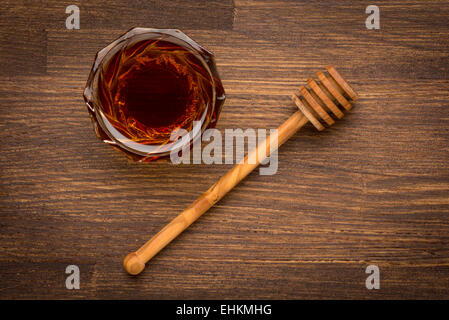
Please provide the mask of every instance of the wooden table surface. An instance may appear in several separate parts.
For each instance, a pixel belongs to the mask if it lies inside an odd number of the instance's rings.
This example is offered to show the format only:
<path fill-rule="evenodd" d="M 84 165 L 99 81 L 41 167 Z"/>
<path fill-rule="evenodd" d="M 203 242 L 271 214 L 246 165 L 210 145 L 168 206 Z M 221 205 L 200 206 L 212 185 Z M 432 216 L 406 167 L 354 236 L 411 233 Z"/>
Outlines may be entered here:
<path fill-rule="evenodd" d="M 40 298 L 209 299 L 231 298 L 268 299 L 350 298 L 375 299 L 404 298 L 449 298 L 449 30 L 447 1 L 374 1 L 380 8 L 380 31 L 365 28 L 367 2 L 337 1 L 128 1 L 79 1 L 81 29 L 65 29 L 65 1 L 5 1 L 0 8 L 0 141 L 0 299 Z M 81 95 L 96 52 L 133 26 L 178 28 L 214 53 L 228 97 L 216 128 L 275 128 L 297 109 L 288 96 L 317 71 L 332 63 L 356 90 L 361 98 L 352 111 L 329 130 L 319 133 L 309 124 L 279 149 L 279 172 L 271 177 L 253 173 L 150 262 L 145 272 L 134 278 L 122 270 L 122 257 L 142 245 L 226 172 L 232 165 L 177 165 L 161 162 L 142 164 L 132 162 L 96 138 Z M 365 289 L 365 268 L 372 263 L 380 268 L 380 290 Z M 74 264 L 81 270 L 81 289 L 67 291 L 65 267 Z"/>

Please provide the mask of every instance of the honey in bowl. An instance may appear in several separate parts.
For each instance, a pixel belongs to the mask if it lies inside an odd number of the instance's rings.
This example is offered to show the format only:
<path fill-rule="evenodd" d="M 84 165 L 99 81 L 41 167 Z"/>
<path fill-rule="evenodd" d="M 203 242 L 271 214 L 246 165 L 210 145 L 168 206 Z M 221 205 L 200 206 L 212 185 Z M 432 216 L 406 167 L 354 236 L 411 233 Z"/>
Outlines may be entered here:
<path fill-rule="evenodd" d="M 91 72 L 84 94 L 98 137 L 104 141 L 115 146 L 135 160 L 148 161 L 164 157 L 185 146 L 179 143 L 189 144 L 204 130 L 215 125 L 225 98 L 223 87 L 217 73 L 213 55 L 178 30 L 166 30 L 135 28 L 99 52 Z M 172 133 L 179 129 L 185 129 L 189 134 L 189 139 L 170 140 Z"/>

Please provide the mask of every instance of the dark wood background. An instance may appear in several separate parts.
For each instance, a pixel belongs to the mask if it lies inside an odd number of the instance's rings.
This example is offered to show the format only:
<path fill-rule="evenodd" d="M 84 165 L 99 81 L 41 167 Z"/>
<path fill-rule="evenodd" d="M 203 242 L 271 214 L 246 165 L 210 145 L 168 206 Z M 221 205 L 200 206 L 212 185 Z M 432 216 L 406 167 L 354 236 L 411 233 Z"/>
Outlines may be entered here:
<path fill-rule="evenodd" d="M 449 30 L 447 1 L 382 1 L 368 2 L 336 1 L 122 1 L 8 1 L 0 3 L 0 298 L 136 298 L 153 299 L 278 298 L 282 299 L 321 298 L 449 298 Z M 280 149 L 278 174 L 270 176 L 251 175 L 149 263 L 148 267 L 139 277 L 129 277 L 122 268 L 123 257 L 144 243 L 227 171 L 231 165 L 180 165 L 160 162 L 144 164 L 134 163 L 96 138 L 81 96 L 95 53 L 132 26 L 178 28 L 215 53 L 217 63 L 228 97 L 217 128 L 275 128 L 296 110 L 289 97 L 311 74 L 332 63 L 361 96 L 352 112 L 330 129 L 318 134 L 309 124 Z M 77 3 L 81 12 L 81 30 L 65 30 L 65 6 Z M 72 263 L 81 268 L 81 290 L 65 289 L 65 268 Z M 365 289 L 365 268 L 371 264 L 380 266 L 381 290 Z M 381 30 L 367 30 L 365 7 L 371 3 L 380 6 Z"/>

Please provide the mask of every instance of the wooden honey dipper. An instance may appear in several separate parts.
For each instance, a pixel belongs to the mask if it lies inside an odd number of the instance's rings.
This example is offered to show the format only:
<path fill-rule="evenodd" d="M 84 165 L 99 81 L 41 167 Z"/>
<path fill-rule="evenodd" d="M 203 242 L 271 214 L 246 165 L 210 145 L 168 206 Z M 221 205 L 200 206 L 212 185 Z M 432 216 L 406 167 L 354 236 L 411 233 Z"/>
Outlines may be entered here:
<path fill-rule="evenodd" d="M 123 263 L 127 272 L 132 275 L 137 275 L 145 268 L 145 264 L 217 202 L 262 162 L 273 151 L 294 135 L 297 131 L 309 121 L 320 131 L 325 129 L 324 123 L 330 126 L 335 122 L 325 109 L 330 110 L 338 119 L 342 118 L 343 114 L 337 105 L 342 106 L 345 110 L 350 110 L 352 106 L 349 100 L 356 101 L 357 97 L 354 91 L 336 70 L 333 66 L 326 67 L 329 77 L 320 71 L 316 73 L 320 82 L 316 82 L 311 78 L 307 81 L 308 89 L 302 85 L 299 90 L 299 96 L 295 93 L 292 98 L 299 109 L 277 129 L 277 133 L 272 134 L 262 143 L 231 169 L 187 208 L 140 248 L 126 256 Z M 271 150 L 270 145 L 275 143 L 277 137 L 277 145 Z M 256 159 L 256 161 L 248 161 L 248 159 Z"/>

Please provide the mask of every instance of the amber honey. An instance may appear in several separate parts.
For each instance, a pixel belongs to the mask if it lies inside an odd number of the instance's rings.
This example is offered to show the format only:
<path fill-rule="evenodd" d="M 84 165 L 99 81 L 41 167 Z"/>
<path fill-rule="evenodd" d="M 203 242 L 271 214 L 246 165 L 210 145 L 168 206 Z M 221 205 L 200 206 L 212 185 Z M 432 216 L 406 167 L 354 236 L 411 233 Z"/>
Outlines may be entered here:
<path fill-rule="evenodd" d="M 184 129 L 192 133 L 195 125 L 200 127 L 194 132 L 200 132 L 206 128 L 215 125 L 224 99 L 224 91 L 217 73 L 212 54 L 199 46 L 188 37 L 176 30 L 167 30 L 156 32 L 152 29 L 134 29 L 100 52 L 92 70 L 85 93 L 85 98 L 90 110 L 98 136 L 104 141 L 114 145 L 136 160 L 151 160 L 168 155 L 175 146 L 179 149 L 180 145 L 171 140 L 171 134 L 178 129 Z M 194 140 L 193 134 L 190 140 Z"/>

